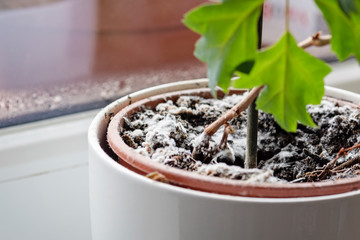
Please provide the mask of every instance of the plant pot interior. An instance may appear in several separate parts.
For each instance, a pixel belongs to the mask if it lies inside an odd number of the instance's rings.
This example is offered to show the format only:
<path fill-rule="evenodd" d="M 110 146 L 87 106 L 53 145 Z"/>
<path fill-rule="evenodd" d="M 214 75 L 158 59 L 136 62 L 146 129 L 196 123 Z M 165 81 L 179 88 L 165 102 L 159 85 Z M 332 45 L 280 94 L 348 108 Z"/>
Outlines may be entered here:
<path fill-rule="evenodd" d="M 120 136 L 127 124 L 127 120 L 135 121 L 130 117 L 135 113 L 141 111 L 145 108 L 153 109 L 160 104 L 165 103 L 170 100 L 175 103 L 180 95 L 195 95 L 206 99 L 212 97 L 208 89 L 197 89 L 191 91 L 172 93 L 164 95 L 151 97 L 135 103 L 122 110 L 114 117 L 109 126 L 108 133 L 108 140 L 113 150 L 117 155 L 121 164 L 130 169 L 140 174 L 145 175 L 156 172 L 160 174 L 172 184 L 194 189 L 224 194 L 257 197 L 304 197 L 326 195 L 340 193 L 360 188 L 359 177 L 354 177 L 346 179 L 338 179 L 335 177 L 330 180 L 321 182 L 305 182 L 301 183 L 303 180 L 298 181 L 299 183 L 286 183 L 279 181 L 274 183 L 273 180 L 261 184 L 257 181 L 240 181 L 235 179 L 242 177 L 237 177 L 230 179 L 226 179 L 215 177 L 221 175 L 209 167 L 203 175 L 196 173 L 186 171 L 172 167 L 171 164 L 164 165 L 158 162 L 153 162 L 145 156 L 141 155 L 128 146 L 132 144 L 127 141 L 127 145 Z M 319 153 L 314 153 L 310 152 L 307 159 L 303 160 L 310 165 L 317 161 L 326 161 L 326 159 L 321 157 Z M 327 101 L 332 102 L 336 101 L 336 105 L 346 105 L 353 109 L 357 109 L 356 105 L 346 101 L 340 101 L 327 98 Z M 277 146 L 282 152 L 281 156 L 285 157 L 288 152 L 287 146 Z M 285 171 L 282 176 L 289 182 L 296 179 L 296 176 L 287 176 Z M 282 171 L 281 165 L 286 163 L 276 162 L 276 160 L 274 165 L 279 168 L 272 171 Z M 261 160 L 268 153 L 262 149 L 258 154 Z M 241 165 L 241 161 L 237 160 L 229 165 Z M 354 135 L 359 127 L 354 121 Z M 305 127 L 300 127 L 303 132 L 312 131 Z M 222 99 L 225 95 L 219 91 L 217 96 Z M 229 94 L 238 94 L 243 91 L 233 91 Z M 359 173 L 358 169 L 354 167 L 353 174 Z M 260 119 L 260 124 L 267 125 L 267 121 L 261 122 Z M 320 139 L 309 139 L 316 143 Z M 335 149 L 331 151 L 336 154 L 339 149 Z M 264 140 L 263 144 L 272 145 Z M 260 165 L 266 163 L 259 161 Z M 340 139 L 335 137 L 334 139 Z"/>

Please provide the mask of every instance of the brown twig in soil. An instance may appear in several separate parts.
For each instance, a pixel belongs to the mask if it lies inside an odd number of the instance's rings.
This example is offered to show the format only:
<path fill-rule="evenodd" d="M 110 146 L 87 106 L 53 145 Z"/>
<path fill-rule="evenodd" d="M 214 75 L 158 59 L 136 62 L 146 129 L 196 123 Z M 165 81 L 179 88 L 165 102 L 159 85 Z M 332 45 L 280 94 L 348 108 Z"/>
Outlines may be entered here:
<path fill-rule="evenodd" d="M 215 121 L 206 127 L 204 131 L 207 135 L 211 136 L 223 125 L 227 122 L 240 115 L 242 111 L 244 111 L 258 95 L 261 91 L 264 86 L 260 86 L 254 88 L 238 103 L 227 112 Z"/>
<path fill-rule="evenodd" d="M 355 145 L 344 150 L 344 152 L 348 152 L 349 151 L 360 147 L 360 143 L 356 144 Z M 346 155 L 345 153 L 344 155 Z"/>
<path fill-rule="evenodd" d="M 343 169 L 339 170 L 332 170 L 332 172 L 337 174 L 338 173 L 342 173 L 348 170 L 349 169 Z"/>
<path fill-rule="evenodd" d="M 360 155 L 355 157 L 354 157 L 338 166 L 333 169 L 334 171 L 338 171 L 343 169 L 346 168 L 352 167 L 354 165 L 358 163 L 360 163 Z"/>
<path fill-rule="evenodd" d="M 214 155 L 227 148 L 228 140 L 228 136 L 229 134 L 233 134 L 235 131 L 231 126 L 229 123 L 225 122 L 224 125 L 225 125 L 223 134 L 221 139 L 218 145 L 213 147 L 209 147 L 209 138 L 206 142 L 205 140 L 200 144 L 208 144 L 207 146 L 205 145 L 198 145 L 196 150 L 195 152 L 195 147 L 192 154 L 192 159 L 196 160 L 195 159 L 199 160 L 204 163 L 209 163 L 212 159 Z"/>
<path fill-rule="evenodd" d="M 322 170 L 318 176 L 318 179 L 321 180 L 325 179 L 326 176 L 330 173 L 331 173 L 331 171 L 334 167 L 336 163 L 336 162 L 344 153 L 344 148 L 341 148 L 334 159 L 325 166 L 323 170 Z"/>
<path fill-rule="evenodd" d="M 337 161 L 341 156 L 346 155 L 347 155 L 348 150 L 349 151 L 360 147 L 360 143 L 359 143 L 355 145 L 346 149 L 342 148 L 339 151 L 334 159 L 330 162 L 329 162 L 318 176 L 319 179 L 322 180 L 330 173 L 331 173 L 332 170 L 336 170 L 337 167 L 335 167 Z M 348 162 L 348 161 L 344 163 L 344 164 Z M 342 168 L 338 168 L 340 169 Z"/>
<path fill-rule="evenodd" d="M 229 123 L 225 122 L 227 123 L 223 123 L 225 124 L 224 132 L 221 140 L 218 146 L 219 149 L 222 150 L 226 149 L 227 145 L 227 141 L 228 137 L 229 134 L 233 134 L 234 132 L 234 130 Z"/>
<path fill-rule="evenodd" d="M 319 163 L 320 164 L 326 164 L 330 161 L 329 160 L 325 158 L 311 152 L 307 149 L 304 148 L 303 150 L 304 154 L 311 158 L 315 161 Z"/>
<path fill-rule="evenodd" d="M 198 142 L 198 145 L 194 147 L 192 154 L 194 158 L 200 160 L 202 155 L 199 151 L 207 145 L 205 141 L 209 141 L 212 135 L 217 132 L 218 129 L 227 122 L 240 115 L 242 111 L 248 108 L 248 107 L 256 98 L 264 87 L 264 85 L 253 88 L 246 96 L 246 97 L 218 119 L 216 120 L 205 128 L 204 132 L 201 136 L 202 139 Z M 304 49 L 311 46 L 323 46 L 329 44 L 331 39 L 331 35 L 321 36 L 321 32 L 319 32 L 307 39 L 299 43 L 298 46 Z"/>
<path fill-rule="evenodd" d="M 325 167 L 320 173 L 317 177 L 319 180 L 324 180 L 326 177 L 327 176 L 331 173 L 333 172 L 331 171 L 333 167 L 330 165 L 326 165 Z"/>
<path fill-rule="evenodd" d="M 318 179 L 318 174 L 321 173 L 321 170 L 316 170 L 314 171 L 305 173 L 305 176 L 306 182 L 311 182 Z"/>
<path fill-rule="evenodd" d="M 331 175 L 338 173 L 344 172 L 346 169 L 351 167 L 359 163 L 360 163 L 360 155 L 357 156 L 343 163 L 338 166 L 335 166 L 338 159 L 342 156 L 347 155 L 347 152 L 360 147 L 360 143 L 357 144 L 351 147 L 345 149 L 341 148 L 334 159 L 326 164 L 326 166 L 321 170 L 317 170 L 310 172 L 306 172 L 305 177 L 306 181 L 323 180 L 328 176 Z M 310 152 L 306 149 L 303 149 L 304 153 L 315 160 L 319 160 L 323 161 L 327 159 L 325 159 L 317 155 Z M 293 183 L 301 181 L 302 181 L 302 178 L 298 178 L 301 180 L 296 179 L 291 182 Z"/>
<path fill-rule="evenodd" d="M 257 87 L 256 87 L 251 90 L 243 99 L 227 112 L 211 124 L 205 128 L 204 133 L 199 137 L 203 138 L 200 140 L 198 145 L 194 147 L 192 154 L 193 158 L 194 158 L 198 160 L 202 160 L 204 156 L 203 151 L 205 149 L 209 146 L 208 142 L 210 138 L 219 128 L 230 120 L 240 115 L 242 111 L 244 111 L 258 95 L 262 89 L 264 87 L 263 86 Z"/>

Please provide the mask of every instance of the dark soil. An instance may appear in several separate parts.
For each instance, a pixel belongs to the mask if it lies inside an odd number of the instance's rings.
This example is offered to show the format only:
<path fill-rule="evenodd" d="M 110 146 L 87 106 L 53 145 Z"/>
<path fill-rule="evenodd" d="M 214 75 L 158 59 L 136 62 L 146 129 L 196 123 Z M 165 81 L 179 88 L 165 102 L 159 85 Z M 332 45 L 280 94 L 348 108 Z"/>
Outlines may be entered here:
<path fill-rule="evenodd" d="M 308 111 L 319 128 L 312 128 L 299 124 L 296 133 L 288 133 L 281 129 L 275 122 L 272 116 L 259 111 L 258 162 L 258 169 L 243 169 L 244 163 L 246 143 L 246 112 L 229 123 L 235 132 L 229 135 L 226 143 L 220 143 L 224 130 L 224 126 L 210 139 L 209 155 L 200 160 L 195 160 L 191 154 L 193 146 L 203 131 L 205 126 L 211 123 L 243 97 L 235 95 L 225 97 L 223 100 L 205 99 L 187 96 L 181 97 L 174 103 L 170 101 L 158 105 L 154 111 L 147 109 L 132 115 L 130 119 L 126 119 L 122 136 L 125 142 L 141 154 L 148 156 L 152 160 L 174 167 L 207 175 L 237 179 L 265 182 L 302 182 L 339 179 L 360 175 L 359 150 L 357 145 L 360 141 L 360 114 L 359 109 L 349 104 L 340 104 L 330 99 L 324 99 L 320 106 L 309 106 Z"/>

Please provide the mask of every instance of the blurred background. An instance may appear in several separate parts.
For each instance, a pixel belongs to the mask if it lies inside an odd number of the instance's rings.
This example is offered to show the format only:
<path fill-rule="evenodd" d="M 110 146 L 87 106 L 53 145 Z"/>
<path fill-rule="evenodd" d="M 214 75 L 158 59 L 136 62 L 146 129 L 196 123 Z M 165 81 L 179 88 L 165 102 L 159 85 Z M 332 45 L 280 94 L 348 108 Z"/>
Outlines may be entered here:
<path fill-rule="evenodd" d="M 158 84 L 175 81 L 206 77 L 206 67 L 193 57 L 194 44 L 198 36 L 185 28 L 181 21 L 184 13 L 193 7 L 206 1 L 203 0 L 150 0 L 0 0 L 0 127 L 4 127 L 102 107 L 117 98 L 130 92 Z M 311 0 L 302 1 L 291 1 L 291 28 L 299 42 L 319 30 L 328 33 L 321 15 Z M 268 0 L 264 7 L 263 45 L 267 46 L 276 40 L 284 29 L 284 0 Z M 337 61 L 328 48 L 329 47 L 309 49 L 314 54 L 329 61 Z"/>
<path fill-rule="evenodd" d="M 193 57 L 194 44 L 199 37 L 185 28 L 181 21 L 185 12 L 206 1 L 200 0 L 0 0 L 0 239 L 13 240 L 34 239 L 38 240 L 91 239 L 88 180 L 87 131 L 89 124 L 99 109 L 116 99 L 131 92 L 162 83 L 206 77 L 206 66 Z M 324 33 L 328 32 L 321 14 L 311 0 L 291 0 L 290 28 L 299 42 L 320 30 Z M 328 62 L 335 70 L 326 79 L 325 83 L 360 93 L 360 68 L 354 58 L 339 64 L 328 46 L 321 48 L 312 47 L 306 50 Z M 263 46 L 268 46 L 279 38 L 284 28 L 284 0 L 267 0 L 264 7 Z"/>
<path fill-rule="evenodd" d="M 0 6 L 0 126 L 4 126 L 100 107 L 120 96 L 135 90 L 166 82 L 205 77 L 205 67 L 192 56 L 193 46 L 197 38 L 195 34 L 187 30 L 181 22 L 184 13 L 204 1 L 198 0 L 184 1 L 136 0 L 132 1 L 116 0 L 1 0 Z"/>

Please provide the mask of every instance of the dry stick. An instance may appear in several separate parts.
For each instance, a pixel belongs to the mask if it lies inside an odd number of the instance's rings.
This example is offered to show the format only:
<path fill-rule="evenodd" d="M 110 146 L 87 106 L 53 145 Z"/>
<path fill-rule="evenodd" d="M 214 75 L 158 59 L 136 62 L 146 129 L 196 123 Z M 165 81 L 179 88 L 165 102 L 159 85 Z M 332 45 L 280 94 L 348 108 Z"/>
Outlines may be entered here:
<path fill-rule="evenodd" d="M 230 120 L 240 115 L 242 111 L 244 111 L 250 104 L 258 95 L 264 86 L 254 87 L 239 103 L 238 103 L 227 112 L 218 119 L 206 127 L 204 131 L 207 135 L 211 136 L 223 125 Z"/>
<path fill-rule="evenodd" d="M 334 168 L 335 165 L 337 160 L 342 156 L 347 154 L 347 152 L 356 148 L 358 148 L 360 147 L 360 143 L 359 143 L 355 145 L 346 149 L 342 148 L 339 151 L 334 159 L 326 165 L 324 169 L 321 172 L 318 177 L 321 180 L 323 180 L 330 171 L 333 170 L 338 170 L 344 167 L 337 169 L 337 166 L 335 169 Z M 343 164 L 347 163 L 348 162 L 352 160 L 350 160 L 346 162 Z M 339 167 L 344 164 L 338 166 Z"/>
<path fill-rule="evenodd" d="M 218 146 L 219 146 L 219 149 L 223 150 L 227 148 L 227 144 L 228 140 L 227 142 L 228 136 L 229 134 L 233 134 L 234 132 L 234 130 L 229 123 L 226 122 L 225 125 L 225 127 L 223 135 L 221 140 Z"/>
<path fill-rule="evenodd" d="M 323 165 L 329 162 L 329 160 L 325 158 L 311 152 L 307 149 L 305 149 L 307 148 L 303 149 L 304 154 L 310 157 L 317 162 Z"/>
<path fill-rule="evenodd" d="M 360 143 L 359 143 L 355 145 L 346 149 L 342 148 L 339 151 L 334 159 L 330 162 L 327 164 L 330 165 L 332 168 L 335 165 L 337 160 L 342 156 L 347 154 L 347 152 L 356 148 L 359 148 L 360 147 Z"/>
<path fill-rule="evenodd" d="M 208 141 L 213 134 L 216 133 L 219 128 L 227 122 L 241 114 L 241 112 L 248 108 L 248 107 L 260 93 L 264 86 L 259 86 L 252 89 L 246 96 L 246 97 L 218 119 L 206 127 L 204 131 L 205 135 L 203 141 L 201 141 L 200 145 L 207 145 L 202 143 L 204 141 Z M 298 44 L 298 46 L 304 49 L 311 46 L 323 46 L 329 44 L 331 39 L 331 35 L 321 36 L 320 31 L 314 35 L 306 39 Z M 194 146 L 193 155 L 195 159 L 198 159 L 194 156 L 198 153 L 197 152 L 199 146 Z"/>
<path fill-rule="evenodd" d="M 360 147 L 360 143 L 356 144 L 355 145 L 344 150 L 344 152 L 348 152 L 349 151 Z"/>
<path fill-rule="evenodd" d="M 319 32 L 314 35 L 302 41 L 303 42 L 298 43 L 298 46 L 304 48 L 304 49 L 311 46 L 318 46 L 318 47 L 327 45 L 329 44 L 331 39 L 331 35 L 321 35 L 321 32 Z"/>
<path fill-rule="evenodd" d="M 349 160 L 334 168 L 333 170 L 336 171 L 346 168 L 348 168 L 358 163 L 360 163 L 360 155 L 358 156 L 357 156 Z"/>

